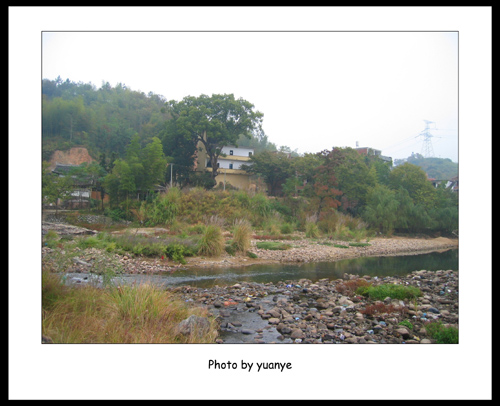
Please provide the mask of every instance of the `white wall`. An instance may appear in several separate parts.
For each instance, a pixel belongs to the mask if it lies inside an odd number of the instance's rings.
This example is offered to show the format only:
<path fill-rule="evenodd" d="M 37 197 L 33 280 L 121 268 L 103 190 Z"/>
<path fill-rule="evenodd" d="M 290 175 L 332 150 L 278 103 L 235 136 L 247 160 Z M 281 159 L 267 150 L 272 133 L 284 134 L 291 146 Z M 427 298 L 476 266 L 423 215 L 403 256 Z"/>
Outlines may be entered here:
<path fill-rule="evenodd" d="M 253 156 L 254 150 L 253 148 L 234 147 L 232 146 L 226 146 L 222 148 L 222 152 L 226 154 L 227 155 L 226 159 L 229 159 L 230 155 L 230 151 L 232 150 L 234 156 L 241 156 L 248 157 L 250 152 L 251 152 Z"/>

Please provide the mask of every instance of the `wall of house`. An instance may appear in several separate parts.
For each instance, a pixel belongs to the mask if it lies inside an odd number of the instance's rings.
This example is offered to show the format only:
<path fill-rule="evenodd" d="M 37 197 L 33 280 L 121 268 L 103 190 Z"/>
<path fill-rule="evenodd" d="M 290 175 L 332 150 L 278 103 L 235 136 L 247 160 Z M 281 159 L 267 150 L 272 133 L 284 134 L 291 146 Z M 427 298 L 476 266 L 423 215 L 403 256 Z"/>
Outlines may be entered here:
<path fill-rule="evenodd" d="M 250 179 L 252 177 L 243 171 L 233 170 L 228 169 L 220 172 L 216 178 L 217 186 L 220 183 L 225 184 L 223 183 L 229 184 L 239 189 L 249 189 L 252 183 Z"/>
<path fill-rule="evenodd" d="M 252 148 L 248 148 L 229 146 L 224 146 L 222 149 L 222 153 L 226 154 L 228 157 L 232 155 L 237 156 L 246 157 L 248 157 L 255 152 Z M 232 150 L 232 154 L 231 153 Z"/>
<path fill-rule="evenodd" d="M 240 169 L 242 164 L 248 163 L 246 161 L 242 161 L 234 159 L 227 159 L 230 158 L 229 156 L 225 158 L 219 158 L 218 163 L 219 163 L 219 167 L 220 169 Z M 231 164 L 232 164 L 232 168 L 231 168 Z"/>

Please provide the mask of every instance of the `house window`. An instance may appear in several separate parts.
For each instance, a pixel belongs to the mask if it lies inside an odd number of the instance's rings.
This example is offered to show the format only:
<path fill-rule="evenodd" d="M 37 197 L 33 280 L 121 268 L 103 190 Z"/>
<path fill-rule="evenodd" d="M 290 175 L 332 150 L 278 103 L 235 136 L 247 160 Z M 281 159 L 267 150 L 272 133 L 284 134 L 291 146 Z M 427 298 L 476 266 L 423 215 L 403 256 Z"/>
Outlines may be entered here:
<path fill-rule="evenodd" d="M 233 163 L 230 163 L 229 165 L 229 169 L 233 169 Z"/>
<path fill-rule="evenodd" d="M 252 152 L 249 152 L 249 156 L 252 156 Z"/>
<path fill-rule="evenodd" d="M 230 150 L 229 153 L 231 155 L 233 155 L 233 150 Z"/>

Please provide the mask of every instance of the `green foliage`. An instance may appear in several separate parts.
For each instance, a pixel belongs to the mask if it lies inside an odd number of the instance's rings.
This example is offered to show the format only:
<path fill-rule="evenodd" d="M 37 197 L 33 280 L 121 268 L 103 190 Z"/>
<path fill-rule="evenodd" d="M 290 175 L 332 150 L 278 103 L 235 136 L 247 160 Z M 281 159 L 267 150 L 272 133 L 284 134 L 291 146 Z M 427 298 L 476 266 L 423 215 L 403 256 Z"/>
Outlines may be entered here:
<path fill-rule="evenodd" d="M 421 205 L 426 209 L 427 209 L 433 206 L 436 192 L 431 182 L 428 181 L 426 173 L 419 167 L 409 163 L 405 163 L 405 164 L 397 166 L 391 171 L 389 178 L 390 187 L 394 190 L 402 188 L 406 190 L 415 205 Z"/>
<path fill-rule="evenodd" d="M 370 191 L 367 197 L 367 204 L 363 213 L 363 217 L 369 224 L 380 232 L 386 234 L 391 234 L 393 231 L 398 219 L 397 210 L 399 203 L 396 199 L 395 193 L 387 187 L 382 185 L 378 185 Z"/>
<path fill-rule="evenodd" d="M 257 242 L 256 246 L 260 249 L 273 250 L 287 250 L 291 248 L 292 247 L 288 244 L 272 241 L 260 241 L 262 242 Z"/>
<path fill-rule="evenodd" d="M 181 193 L 179 189 L 175 187 L 171 188 L 165 193 L 158 194 L 154 199 L 151 205 L 149 205 L 145 211 L 145 221 L 147 225 L 163 225 L 172 224 L 180 210 L 181 200 Z"/>
<path fill-rule="evenodd" d="M 251 199 L 251 203 L 250 203 L 253 211 L 259 216 L 264 217 L 268 217 L 272 212 L 272 210 L 270 202 L 266 195 L 262 193 L 256 193 Z"/>
<path fill-rule="evenodd" d="M 223 235 L 220 227 L 215 225 L 208 225 L 205 230 L 199 242 L 198 254 L 204 256 L 215 257 L 220 256 L 225 249 L 225 243 Z"/>
<path fill-rule="evenodd" d="M 282 234 L 290 234 L 294 232 L 294 225 L 286 222 L 282 224 L 280 230 Z"/>
<path fill-rule="evenodd" d="M 242 165 L 242 169 L 243 169 L 250 173 L 260 175 L 266 182 L 269 188 L 269 193 L 272 197 L 278 194 L 278 188 L 293 174 L 292 162 L 289 157 L 289 155 L 283 152 L 272 152 L 266 150 L 252 156 L 248 165 Z"/>
<path fill-rule="evenodd" d="M 313 221 L 307 221 L 305 227 L 305 233 L 307 238 L 317 238 L 320 236 L 320 232 L 317 224 Z"/>
<path fill-rule="evenodd" d="M 408 286 L 392 284 L 381 284 L 383 285 L 364 287 L 360 290 L 357 290 L 356 293 L 361 295 L 370 297 L 371 299 L 378 300 L 383 300 L 387 297 L 394 299 L 409 299 L 421 296 L 422 292 L 417 288 L 412 286 Z"/>
<path fill-rule="evenodd" d="M 49 230 L 45 236 L 44 235 L 43 241 L 44 245 L 50 248 L 55 248 L 57 245 L 60 239 L 58 234 L 53 230 Z"/>
<path fill-rule="evenodd" d="M 437 158 L 433 157 L 425 158 L 419 154 L 415 154 L 407 158 L 407 162 L 419 166 L 426 173 L 427 173 L 429 177 L 440 180 L 448 180 L 454 177 L 458 176 L 458 163 L 452 162 L 451 159 L 445 158 Z"/>
<path fill-rule="evenodd" d="M 403 320 L 397 324 L 408 328 L 411 330 L 413 330 L 413 326 L 414 327 L 412 323 L 408 320 Z"/>
<path fill-rule="evenodd" d="M 134 135 L 138 135 L 142 142 L 146 143 L 156 135 L 163 126 L 168 114 L 163 110 L 164 102 L 161 96 L 156 95 L 151 92 L 147 95 L 138 91 L 132 91 L 120 83 L 113 87 L 108 83 L 104 83 L 101 88 L 97 89 L 92 84 L 74 83 L 69 80 L 63 81 L 59 78 L 53 80 L 43 79 L 42 84 L 42 147 L 44 155 L 44 160 L 49 160 L 52 152 L 57 149 L 64 150 L 76 145 L 85 145 L 93 156 L 117 154 L 117 157 L 124 158 L 126 146 Z"/>
<path fill-rule="evenodd" d="M 96 238 L 100 243 L 95 243 L 93 239 L 89 243 L 87 240 L 81 248 L 93 246 L 103 248 L 109 251 L 126 252 L 132 255 L 151 257 L 160 257 L 165 256 L 173 260 L 181 263 L 185 263 L 184 257 L 192 256 L 196 255 L 197 250 L 195 241 L 188 239 L 182 239 L 175 237 L 149 237 L 141 235 L 127 234 L 104 238 Z"/>
<path fill-rule="evenodd" d="M 372 245 L 368 243 L 352 242 L 348 244 L 350 245 L 348 246 L 357 247 L 362 247 L 368 246 Z"/>
<path fill-rule="evenodd" d="M 263 114 L 253 110 L 254 106 L 246 100 L 235 98 L 233 94 L 213 94 L 212 96 L 202 95 L 198 97 L 188 96 L 179 102 L 172 100 L 167 103 L 167 110 L 172 116 L 176 123 L 176 130 L 183 135 L 186 139 L 202 143 L 212 168 L 211 174 L 213 179 L 218 175 L 218 159 L 224 146 L 235 145 L 238 139 L 242 134 L 249 137 L 252 131 L 260 128 Z"/>
<path fill-rule="evenodd" d="M 440 320 L 436 322 L 430 322 L 425 324 L 425 328 L 427 332 L 431 337 L 435 339 L 438 344 L 458 344 L 459 340 L 459 333 L 458 328 L 451 326 L 445 327 Z"/>

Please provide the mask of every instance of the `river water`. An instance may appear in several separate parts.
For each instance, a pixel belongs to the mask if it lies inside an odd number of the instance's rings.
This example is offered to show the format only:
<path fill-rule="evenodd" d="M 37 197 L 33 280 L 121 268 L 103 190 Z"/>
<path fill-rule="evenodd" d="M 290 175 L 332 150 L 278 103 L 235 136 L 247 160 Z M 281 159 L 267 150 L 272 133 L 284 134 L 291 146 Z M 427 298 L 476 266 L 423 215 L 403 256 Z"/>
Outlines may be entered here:
<path fill-rule="evenodd" d="M 116 280 L 122 283 L 129 283 L 145 281 L 163 286 L 170 287 L 185 285 L 207 288 L 215 286 L 225 286 L 240 282 L 275 283 L 281 281 L 291 280 L 308 279 L 314 282 L 322 278 L 335 279 L 341 278 L 344 274 L 367 275 L 380 277 L 405 275 L 416 270 L 451 270 L 458 271 L 458 249 L 451 249 L 443 252 L 436 252 L 414 255 L 367 257 L 363 257 L 327 262 L 292 264 L 257 264 L 244 267 L 228 268 L 206 268 L 183 270 L 178 270 L 173 273 L 164 275 L 122 275 Z"/>

